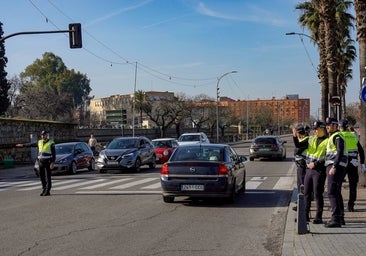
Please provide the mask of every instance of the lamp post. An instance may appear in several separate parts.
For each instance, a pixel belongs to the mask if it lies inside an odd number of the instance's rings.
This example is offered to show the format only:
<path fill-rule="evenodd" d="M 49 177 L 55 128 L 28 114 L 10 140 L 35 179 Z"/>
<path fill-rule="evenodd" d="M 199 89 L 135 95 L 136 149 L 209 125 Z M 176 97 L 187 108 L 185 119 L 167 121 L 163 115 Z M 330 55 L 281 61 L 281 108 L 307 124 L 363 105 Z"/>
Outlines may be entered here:
<path fill-rule="evenodd" d="M 235 71 L 232 71 L 225 73 L 218 78 L 217 81 L 216 90 L 217 88 L 216 99 L 216 142 L 219 143 L 219 84 L 222 78 L 227 75 L 234 73 L 237 73 L 237 71 L 233 70 Z"/>

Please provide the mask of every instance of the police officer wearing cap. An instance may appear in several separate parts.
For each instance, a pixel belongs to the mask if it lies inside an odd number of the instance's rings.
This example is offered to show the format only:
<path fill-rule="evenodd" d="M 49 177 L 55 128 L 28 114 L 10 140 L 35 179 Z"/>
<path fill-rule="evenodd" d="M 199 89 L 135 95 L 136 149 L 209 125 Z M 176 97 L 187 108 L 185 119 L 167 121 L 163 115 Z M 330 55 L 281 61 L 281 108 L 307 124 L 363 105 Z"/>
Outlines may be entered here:
<path fill-rule="evenodd" d="M 349 185 L 349 194 L 348 207 L 348 211 L 353 212 L 354 210 L 354 205 L 357 198 L 357 184 L 359 180 L 358 169 L 359 164 L 358 157 L 359 155 L 362 168 L 365 169 L 365 156 L 363 147 L 362 147 L 356 134 L 347 129 L 348 127 L 348 121 L 344 119 L 339 121 L 338 125 L 340 132 L 345 140 L 347 153 L 348 153 L 348 162 L 345 173 L 348 177 Z"/>
<path fill-rule="evenodd" d="M 40 178 L 42 185 L 42 191 L 40 196 L 50 196 L 50 191 L 52 187 L 51 171 L 54 167 L 55 159 L 56 159 L 55 144 L 52 140 L 49 139 L 49 135 L 48 131 L 41 131 L 41 138 L 37 143 L 33 143 L 17 144 L 16 147 L 27 147 L 38 146 L 38 158 L 39 162 Z"/>
<path fill-rule="evenodd" d="M 316 205 L 316 215 L 313 221 L 314 224 L 319 224 L 323 223 L 322 217 L 323 213 L 324 203 L 324 198 L 323 196 L 326 178 L 325 161 L 326 151 L 326 147 L 328 139 L 326 131 L 324 122 L 316 121 L 313 126 L 314 135 L 309 137 L 308 142 L 308 147 L 306 151 L 306 172 L 304 180 L 304 193 L 305 205 L 306 217 L 307 221 L 310 221 L 310 216 L 309 216 L 311 204 L 311 196 L 313 192 Z"/>
<path fill-rule="evenodd" d="M 308 146 L 308 142 L 309 136 L 308 131 L 306 126 L 302 125 L 298 125 L 298 126 L 293 128 L 292 130 L 293 134 L 293 140 L 295 147 L 294 155 L 295 159 L 295 163 L 297 167 L 297 189 L 299 193 L 301 189 L 301 185 L 303 185 L 306 171 L 306 153 Z M 297 207 L 295 205 L 294 210 L 297 210 Z"/>
<path fill-rule="evenodd" d="M 330 203 L 332 215 L 331 216 L 331 220 L 325 224 L 325 227 L 331 228 L 336 227 L 341 227 L 341 225 L 345 225 L 344 216 L 344 207 L 342 195 L 341 190 L 347 164 L 348 164 L 348 160 L 345 142 L 343 135 L 339 132 L 338 127 L 338 120 L 334 118 L 328 117 L 326 120 L 326 128 L 329 135 L 326 152 L 326 158 L 325 162 L 327 177 L 327 183 L 328 195 Z"/>

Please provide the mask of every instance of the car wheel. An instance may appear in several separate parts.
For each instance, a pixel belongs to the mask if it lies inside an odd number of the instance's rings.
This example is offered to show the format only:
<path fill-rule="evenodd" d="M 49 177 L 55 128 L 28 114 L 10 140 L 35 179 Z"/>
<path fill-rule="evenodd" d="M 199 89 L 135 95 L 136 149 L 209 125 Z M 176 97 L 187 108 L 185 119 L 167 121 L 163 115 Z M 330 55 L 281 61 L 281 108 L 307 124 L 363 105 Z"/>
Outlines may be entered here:
<path fill-rule="evenodd" d="M 77 170 L 77 166 L 75 162 L 72 162 L 71 166 L 70 167 L 70 174 L 76 174 Z"/>
<path fill-rule="evenodd" d="M 140 158 L 137 158 L 135 162 L 135 168 L 134 168 L 136 172 L 140 172 L 141 168 L 141 162 Z"/>
<path fill-rule="evenodd" d="M 254 157 L 250 157 L 249 159 L 250 161 L 254 161 Z"/>
<path fill-rule="evenodd" d="M 103 169 L 101 169 L 100 168 L 99 173 L 107 173 L 107 170 Z"/>
<path fill-rule="evenodd" d="M 174 202 L 174 197 L 170 196 L 163 196 L 163 201 L 166 203 L 170 203 Z"/>
<path fill-rule="evenodd" d="M 89 168 L 88 166 L 89 171 L 91 171 L 95 170 L 95 161 L 93 157 L 90 162 Z"/>

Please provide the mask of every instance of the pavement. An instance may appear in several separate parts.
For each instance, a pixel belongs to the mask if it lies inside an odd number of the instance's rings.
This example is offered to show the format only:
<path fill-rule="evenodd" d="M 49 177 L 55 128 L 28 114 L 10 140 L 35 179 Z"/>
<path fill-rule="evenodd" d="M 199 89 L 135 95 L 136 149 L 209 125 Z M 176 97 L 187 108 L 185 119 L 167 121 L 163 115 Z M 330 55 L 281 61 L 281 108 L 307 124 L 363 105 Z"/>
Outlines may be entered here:
<path fill-rule="evenodd" d="M 340 228 L 325 228 L 323 224 L 316 225 L 311 222 L 307 224 L 306 232 L 299 232 L 304 234 L 299 234 L 298 230 L 303 230 L 298 228 L 296 219 L 297 217 L 297 212 L 291 209 L 296 205 L 297 197 L 297 189 L 294 189 L 291 201 L 288 208 L 287 218 L 285 228 L 284 239 L 282 247 L 282 256 L 331 256 L 335 255 L 340 256 L 366 255 L 366 187 L 358 187 L 358 194 L 354 212 L 349 212 L 345 209 L 345 220 L 346 224 Z M 0 168 L 0 180 L 7 179 L 15 179 L 31 177 L 35 176 L 32 165 L 27 166 L 18 166 L 8 169 Z M 326 192 L 324 197 L 325 201 L 323 217 L 324 223 L 330 219 L 330 207 Z M 346 206 L 348 199 L 348 182 L 346 181 L 343 185 L 342 194 Z M 312 202 L 311 212 L 310 216 L 315 217 L 315 202 Z"/>
<path fill-rule="evenodd" d="M 282 256 L 305 256 L 334 255 L 341 256 L 366 255 L 366 188 L 358 186 L 357 199 L 354 212 L 350 212 L 345 209 L 345 219 L 346 225 L 339 228 L 327 228 L 322 224 L 313 224 L 311 218 L 304 233 L 302 227 L 297 225 L 297 212 L 292 209 L 296 204 L 297 198 L 297 189 L 293 190 L 293 195 L 288 209 L 283 246 L 282 249 Z M 323 219 L 324 223 L 329 220 L 331 215 L 329 201 L 325 191 L 324 198 L 325 202 L 324 206 Z M 349 191 L 348 182 L 347 180 L 343 183 L 342 194 L 345 206 L 347 207 Z M 312 203 L 310 217 L 315 217 L 315 202 Z M 362 176 L 366 174 L 361 174 Z"/>

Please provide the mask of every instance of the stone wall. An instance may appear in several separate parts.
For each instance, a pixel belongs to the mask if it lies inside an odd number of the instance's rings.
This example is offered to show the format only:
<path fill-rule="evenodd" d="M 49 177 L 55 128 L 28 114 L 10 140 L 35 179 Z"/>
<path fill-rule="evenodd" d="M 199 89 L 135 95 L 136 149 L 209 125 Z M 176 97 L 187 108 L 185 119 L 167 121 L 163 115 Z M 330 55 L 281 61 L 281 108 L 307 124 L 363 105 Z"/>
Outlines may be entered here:
<path fill-rule="evenodd" d="M 11 159 L 16 163 L 22 164 L 25 163 L 31 163 L 35 160 L 37 153 L 37 148 L 16 148 L 15 145 L 21 143 L 37 142 L 40 138 L 40 132 L 43 130 L 47 130 L 50 134 L 50 138 L 58 142 L 61 142 L 77 140 L 77 126 L 76 124 L 47 121 L 40 121 L 20 119 L 0 118 L 0 163 L 4 163 L 4 160 Z"/>

